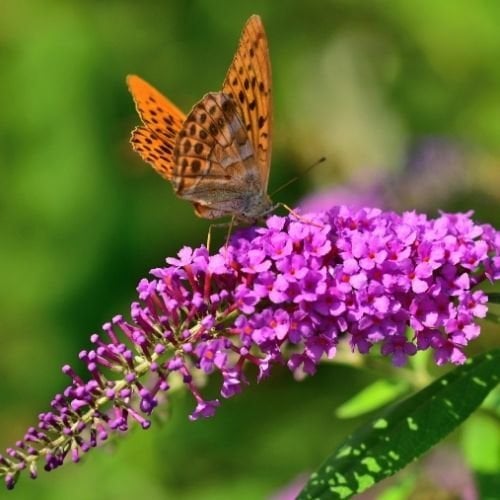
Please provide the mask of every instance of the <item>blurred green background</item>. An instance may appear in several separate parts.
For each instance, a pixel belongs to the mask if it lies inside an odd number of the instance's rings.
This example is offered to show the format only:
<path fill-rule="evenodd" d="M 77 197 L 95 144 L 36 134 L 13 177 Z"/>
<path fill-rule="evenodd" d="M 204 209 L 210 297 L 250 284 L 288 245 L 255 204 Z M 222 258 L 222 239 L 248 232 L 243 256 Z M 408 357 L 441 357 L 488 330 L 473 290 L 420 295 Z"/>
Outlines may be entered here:
<path fill-rule="evenodd" d="M 275 119 L 271 191 L 324 155 L 329 160 L 279 195 L 280 200 L 295 205 L 302 197 L 331 185 L 340 187 L 338 200 L 375 196 L 382 206 L 399 210 L 416 208 L 434 215 L 440 210 L 476 210 L 476 219 L 500 225 L 500 2 L 467 0 L 377 1 L 302 0 L 238 2 L 207 0 L 177 1 L 0 1 L 0 277 L 0 448 L 10 445 L 47 408 L 51 397 L 69 381 L 60 373 L 61 364 L 75 362 L 79 350 L 89 345 L 87 338 L 115 313 L 126 313 L 138 280 L 184 245 L 204 244 L 209 223 L 196 218 L 189 203 L 176 199 L 170 187 L 132 152 L 127 138 L 139 120 L 125 85 L 125 74 L 136 73 L 155 85 L 186 112 L 204 93 L 220 88 L 246 18 L 253 13 L 262 15 L 270 42 L 274 84 Z M 9 498 L 156 498 L 263 498 L 315 467 L 358 421 L 340 421 L 333 416 L 335 408 L 373 377 L 344 366 L 327 365 L 313 378 L 297 384 L 287 372 L 277 370 L 274 378 L 223 404 L 214 420 L 195 423 L 186 421 L 193 402 L 179 394 L 171 406 L 171 421 L 145 432 L 137 430 L 113 446 L 90 454 L 82 466 L 69 465 L 32 483 L 24 477 Z M 488 346 L 488 333 L 475 344 L 478 351 Z"/>

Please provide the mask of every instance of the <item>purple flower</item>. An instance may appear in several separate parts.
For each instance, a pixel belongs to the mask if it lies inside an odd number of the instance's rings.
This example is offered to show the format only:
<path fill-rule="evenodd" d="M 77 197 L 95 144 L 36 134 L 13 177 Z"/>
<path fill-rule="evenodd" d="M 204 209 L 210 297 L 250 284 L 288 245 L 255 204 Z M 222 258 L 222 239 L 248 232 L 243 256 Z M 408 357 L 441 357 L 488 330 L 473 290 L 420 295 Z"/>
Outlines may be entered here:
<path fill-rule="evenodd" d="M 139 281 L 138 300 L 132 303 L 130 321 L 119 315 L 103 325 L 102 332 L 91 336 L 92 347 L 79 353 L 88 373 L 83 378 L 68 364 L 62 370 L 71 379 L 67 389 L 53 398 L 50 411 L 40 415 L 37 428 L 30 428 L 22 440 L 0 457 L 0 472 L 11 489 L 23 468 L 36 478 L 38 461 L 44 459 L 47 471 L 61 466 L 68 455 L 75 461 L 116 431 L 125 432 L 135 420 L 144 430 L 151 426 L 150 415 L 168 397 L 172 378 L 182 383 L 195 399 L 191 420 L 212 417 L 220 403 L 219 399 L 207 400 L 201 393 L 203 377 L 221 374 L 220 397 L 230 398 L 248 385 L 244 368 L 255 365 L 259 380 L 269 375 L 275 365 L 286 365 L 297 374 L 314 374 L 322 359 L 334 357 L 339 343 L 346 342 L 355 351 L 366 355 L 374 345 L 398 367 L 419 350 L 432 349 L 437 364 L 465 362 L 464 347 L 481 333 L 476 319 L 486 317 L 488 296 L 476 287 L 484 281 L 500 280 L 500 233 L 489 226 L 474 224 L 470 214 L 442 214 L 435 221 L 413 211 L 399 215 L 374 209 L 352 210 L 339 206 L 324 213 L 308 214 L 297 220 L 294 216 L 269 218 L 265 227 L 239 230 L 217 254 L 210 256 L 206 248 L 182 248 L 177 257 L 167 259 L 168 265 L 152 270 L 150 278 Z"/>

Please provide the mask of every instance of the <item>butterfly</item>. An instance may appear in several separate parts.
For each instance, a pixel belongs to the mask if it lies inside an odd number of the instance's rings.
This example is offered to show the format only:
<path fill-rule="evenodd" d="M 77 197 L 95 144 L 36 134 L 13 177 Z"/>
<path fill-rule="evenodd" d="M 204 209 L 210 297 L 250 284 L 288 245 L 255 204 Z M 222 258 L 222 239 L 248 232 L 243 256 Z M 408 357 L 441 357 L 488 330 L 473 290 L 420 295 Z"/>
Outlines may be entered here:
<path fill-rule="evenodd" d="M 191 110 L 186 117 L 169 99 L 136 75 L 127 76 L 127 83 L 143 125 L 135 128 L 132 133 L 131 142 L 134 150 L 163 177 L 170 181 L 177 196 L 193 203 L 196 215 L 206 219 L 214 219 L 230 215 L 236 222 L 254 222 L 275 209 L 267 191 L 270 169 L 272 113 L 271 90 L 271 72 L 268 43 L 261 18 L 255 14 L 246 21 L 237 50 L 224 80 L 221 91 L 207 93 Z"/>

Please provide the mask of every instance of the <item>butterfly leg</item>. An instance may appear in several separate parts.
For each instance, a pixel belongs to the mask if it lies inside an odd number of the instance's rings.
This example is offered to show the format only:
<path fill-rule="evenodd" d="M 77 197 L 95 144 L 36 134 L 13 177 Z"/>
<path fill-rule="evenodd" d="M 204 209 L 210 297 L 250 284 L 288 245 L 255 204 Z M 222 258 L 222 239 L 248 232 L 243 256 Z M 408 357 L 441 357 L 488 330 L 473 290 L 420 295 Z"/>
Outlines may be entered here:
<path fill-rule="evenodd" d="M 211 237 L 212 229 L 214 226 L 214 224 L 210 224 L 209 227 L 207 235 L 206 246 L 208 253 L 210 253 Z"/>
<path fill-rule="evenodd" d="M 229 243 L 229 241 L 234 225 L 235 221 L 235 216 L 233 215 L 229 223 L 228 233 L 227 234 L 225 244 L 226 251 Z"/>
<path fill-rule="evenodd" d="M 284 203 L 280 202 L 275 206 L 277 207 L 281 206 L 285 209 L 298 220 L 304 223 L 306 223 L 319 228 L 323 228 L 323 226 L 303 217 L 300 215 L 290 207 Z"/>
<path fill-rule="evenodd" d="M 228 233 L 226 238 L 225 247 L 227 248 L 229 241 L 229 239 L 233 229 L 235 221 L 235 216 L 232 216 L 230 222 L 219 223 L 215 224 L 210 224 L 207 236 L 207 240 L 206 245 L 208 251 L 210 252 L 211 239 L 212 235 L 212 230 L 215 228 L 223 228 L 221 227 L 227 228 L 229 227 Z"/>

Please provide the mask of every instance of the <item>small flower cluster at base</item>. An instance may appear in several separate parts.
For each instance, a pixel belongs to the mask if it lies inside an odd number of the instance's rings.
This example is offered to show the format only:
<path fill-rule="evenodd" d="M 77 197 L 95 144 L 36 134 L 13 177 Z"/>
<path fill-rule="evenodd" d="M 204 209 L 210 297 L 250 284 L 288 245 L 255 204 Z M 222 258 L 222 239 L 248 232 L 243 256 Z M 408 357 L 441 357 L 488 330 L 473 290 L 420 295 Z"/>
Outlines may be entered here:
<path fill-rule="evenodd" d="M 500 280 L 500 233 L 490 226 L 474 224 L 470 214 L 443 214 L 435 220 L 413 212 L 398 215 L 374 209 L 351 210 L 339 206 L 327 212 L 285 217 L 271 216 L 264 227 L 239 230 L 217 254 L 210 256 L 206 248 L 182 248 L 177 257 L 167 259 L 168 266 L 151 270 L 152 279 L 143 279 L 138 286 L 139 301 L 132 303 L 130 321 L 118 316 L 103 326 L 102 333 L 91 335 L 92 349 L 80 352 L 80 359 L 86 366 L 89 376 L 84 380 L 67 364 L 62 371 L 71 378 L 71 384 L 53 399 L 50 412 L 40 414 L 37 427 L 29 428 L 23 439 L 0 456 L 0 471 L 9 489 L 14 486 L 21 471 L 28 468 L 32 478 L 37 476 L 37 462 L 42 459 L 47 472 L 61 466 L 69 454 L 73 461 L 108 438 L 113 431 L 125 432 L 133 420 L 147 430 L 152 412 L 167 395 L 174 379 L 184 384 L 194 397 L 196 407 L 189 418 L 212 417 L 221 401 L 204 399 L 198 386 L 199 374 L 221 373 L 220 395 L 226 399 L 240 392 L 247 383 L 245 368 L 249 363 L 258 367 L 259 379 L 268 376 L 274 364 L 285 364 L 294 372 L 313 374 L 322 358 L 332 358 L 341 339 L 349 342 L 352 349 L 365 355 L 377 343 L 382 354 L 391 357 L 394 364 L 399 366 L 419 350 L 433 349 L 437 364 L 465 362 L 464 347 L 481 332 L 476 320 L 486 316 L 488 295 L 475 288 L 482 282 Z"/>

